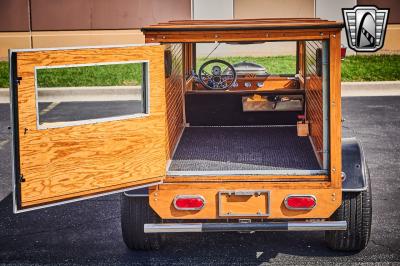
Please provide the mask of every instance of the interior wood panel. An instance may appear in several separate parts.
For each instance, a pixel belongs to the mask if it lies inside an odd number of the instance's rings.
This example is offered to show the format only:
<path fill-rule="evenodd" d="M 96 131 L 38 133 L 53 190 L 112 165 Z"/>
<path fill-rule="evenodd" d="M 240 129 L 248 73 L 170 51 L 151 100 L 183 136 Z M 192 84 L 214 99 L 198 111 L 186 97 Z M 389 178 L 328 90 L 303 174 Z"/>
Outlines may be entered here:
<path fill-rule="evenodd" d="M 182 44 L 170 44 L 167 48 L 171 51 L 172 57 L 172 72 L 170 77 L 166 79 L 166 91 L 167 135 L 168 142 L 167 145 L 167 159 L 171 159 L 176 145 L 182 132 L 184 128 L 184 99 L 183 92 L 184 94 L 183 81 L 183 52 L 184 52 Z"/>
<path fill-rule="evenodd" d="M 26 180 L 21 183 L 21 206 L 26 207 L 42 203 L 46 203 L 90 195 L 99 192 L 106 192 L 129 186 L 133 184 L 138 185 L 159 180 L 165 176 L 166 161 L 165 100 L 164 57 L 164 46 L 155 45 L 118 48 L 79 49 L 44 51 L 18 52 L 17 73 L 22 79 L 18 88 L 18 97 L 20 172 Z M 72 64 L 84 64 L 131 61 L 134 60 L 149 60 L 150 77 L 150 86 L 149 90 L 150 114 L 144 117 L 82 125 L 42 130 L 37 130 L 37 123 L 34 78 L 34 66 L 52 66 Z"/>

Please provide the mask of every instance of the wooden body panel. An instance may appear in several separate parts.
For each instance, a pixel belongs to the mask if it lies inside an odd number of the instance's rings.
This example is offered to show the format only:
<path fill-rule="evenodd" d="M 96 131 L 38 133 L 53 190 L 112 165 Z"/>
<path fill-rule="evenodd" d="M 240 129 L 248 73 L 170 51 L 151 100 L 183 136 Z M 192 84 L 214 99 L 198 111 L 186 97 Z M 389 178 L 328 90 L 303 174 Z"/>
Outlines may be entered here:
<path fill-rule="evenodd" d="M 242 30 L 238 29 L 220 30 L 217 25 L 211 30 L 201 30 L 188 27 L 184 29 L 169 25 L 185 23 L 192 24 L 196 26 L 204 24 L 229 24 L 229 21 L 219 21 L 215 22 L 203 21 L 179 21 L 167 23 L 158 28 L 145 29 L 146 42 L 180 42 L 184 43 L 197 42 L 226 42 L 249 41 L 300 41 L 298 53 L 299 82 L 299 89 L 289 91 L 304 91 L 309 98 L 307 102 L 309 117 L 313 122 L 311 130 L 316 143 L 316 150 L 322 150 L 322 138 L 323 134 L 322 121 L 322 79 L 316 75 L 311 75 L 307 85 L 305 80 L 306 72 L 306 61 L 300 59 L 305 57 L 305 41 L 329 40 L 329 46 L 329 142 L 329 175 L 313 176 L 172 176 L 167 176 L 164 184 L 151 187 L 149 200 L 152 208 L 164 219 L 222 219 L 218 215 L 218 191 L 225 190 L 271 190 L 271 203 L 269 219 L 286 219 L 329 218 L 341 203 L 341 135 L 340 84 L 340 29 L 326 28 L 313 29 L 305 27 L 301 29 L 252 29 Z M 284 208 L 283 199 L 290 194 L 311 194 L 317 196 L 317 207 L 310 211 L 291 211 Z M 183 194 L 199 194 L 204 196 L 206 200 L 206 207 L 200 211 L 176 211 L 172 205 L 173 197 Z M 193 86 L 193 78 L 185 82 L 186 93 L 218 93 L 200 89 Z M 243 21 L 244 29 L 256 21 Z M 231 90 L 227 93 L 238 93 L 243 94 L 251 92 Z M 273 91 L 278 84 L 274 84 L 267 89 Z M 319 156 L 322 161 L 322 151 Z M 277 22 L 283 22 L 277 18 Z M 189 91 L 193 89 L 197 91 Z"/>
<path fill-rule="evenodd" d="M 342 188 L 342 179 L 341 175 L 342 171 L 342 146 L 341 139 L 342 141 L 341 102 L 341 44 L 340 31 L 335 34 L 331 34 L 329 42 L 330 51 L 329 52 L 329 73 L 330 95 L 329 99 L 330 109 L 329 123 L 330 129 L 330 172 L 332 185 L 337 188 Z"/>
<path fill-rule="evenodd" d="M 145 46 L 118 48 L 74 49 L 66 50 L 17 52 L 17 73 L 22 79 L 18 88 L 18 99 L 20 171 L 26 181 L 20 183 L 21 207 L 26 207 L 63 200 L 86 196 L 101 192 L 107 192 L 135 185 L 140 185 L 160 181 L 165 175 L 166 160 L 165 117 L 164 46 Z M 73 64 L 90 64 L 112 62 L 134 61 L 135 60 L 148 60 L 150 72 L 149 79 L 150 86 L 149 90 L 150 114 L 144 117 L 57 128 L 37 130 L 37 119 L 34 71 L 35 66 L 55 66 Z"/>
<path fill-rule="evenodd" d="M 219 216 L 240 217 L 248 215 L 251 216 L 255 216 L 259 215 L 263 216 L 267 216 L 269 211 L 269 192 L 263 192 L 259 194 L 253 195 L 237 195 L 223 192 L 219 194 L 218 201 L 219 211 L 218 209 Z"/>
<path fill-rule="evenodd" d="M 329 184 L 317 182 L 281 182 L 277 183 L 271 182 L 266 183 L 256 182 L 252 183 L 248 182 L 232 182 L 228 183 L 212 183 L 200 184 L 196 183 L 178 184 L 164 184 L 152 187 L 149 192 L 149 199 L 150 205 L 162 219 L 220 219 L 225 217 L 219 216 L 219 209 L 218 192 L 226 190 L 241 191 L 256 190 L 266 190 L 270 191 L 270 210 L 269 208 L 270 215 L 265 219 L 290 219 L 329 218 L 332 214 L 341 204 L 341 189 L 330 188 Z M 173 200 L 176 195 L 202 195 L 205 199 L 206 203 L 204 209 L 197 211 L 179 211 L 174 208 L 173 204 Z M 285 197 L 292 194 L 297 194 L 314 195 L 317 200 L 317 206 L 312 210 L 288 210 L 284 205 L 284 201 Z M 251 210 L 263 207 L 265 203 L 258 201 L 249 201 L 248 209 Z M 238 208 L 242 210 L 246 210 L 246 203 L 242 202 Z M 238 218 L 245 218 L 246 216 L 235 217 Z"/>
<path fill-rule="evenodd" d="M 172 44 L 167 47 L 171 51 L 172 57 L 172 69 L 171 76 L 165 80 L 166 98 L 166 107 L 167 139 L 167 150 L 167 160 L 171 159 L 175 148 L 183 131 L 184 127 L 184 97 L 183 95 L 184 91 L 183 84 L 184 80 L 183 73 L 183 51 L 182 44 Z"/>

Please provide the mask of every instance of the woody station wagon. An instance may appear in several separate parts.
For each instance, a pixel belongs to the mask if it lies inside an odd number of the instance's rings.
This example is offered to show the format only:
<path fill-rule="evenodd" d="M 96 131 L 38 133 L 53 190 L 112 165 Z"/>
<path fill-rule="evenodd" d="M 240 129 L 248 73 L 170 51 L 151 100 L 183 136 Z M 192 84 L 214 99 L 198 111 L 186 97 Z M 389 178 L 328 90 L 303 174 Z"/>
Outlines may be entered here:
<path fill-rule="evenodd" d="M 371 193 L 368 171 L 360 144 L 354 139 L 342 139 L 341 128 L 341 23 L 319 19 L 292 19 L 198 20 L 177 20 L 141 28 L 147 44 L 139 45 L 18 50 L 10 50 L 12 130 L 13 134 L 13 154 L 14 211 L 21 212 L 112 193 L 121 193 L 121 219 L 123 239 L 130 249 L 158 249 L 168 233 L 212 232 L 299 231 L 325 231 L 327 245 L 334 250 L 361 250 L 367 245 L 371 227 Z M 96 101 L 79 105 L 78 110 L 94 105 L 88 115 L 74 119 L 66 118 L 61 114 L 52 118 L 45 115 L 54 99 L 41 100 L 50 89 L 41 85 L 56 72 L 101 67 L 111 68 L 133 64 L 135 73 L 140 73 L 133 95 L 115 102 L 124 103 L 129 112 L 120 112 L 114 108 L 106 117 L 94 115 L 105 108 Z M 231 62 L 222 58 L 215 58 L 198 63 L 196 50 L 202 43 L 244 46 L 292 41 L 296 49 L 295 74 L 272 74 L 268 66 L 249 61 Z M 111 92 L 106 99 L 111 104 L 115 95 Z"/>

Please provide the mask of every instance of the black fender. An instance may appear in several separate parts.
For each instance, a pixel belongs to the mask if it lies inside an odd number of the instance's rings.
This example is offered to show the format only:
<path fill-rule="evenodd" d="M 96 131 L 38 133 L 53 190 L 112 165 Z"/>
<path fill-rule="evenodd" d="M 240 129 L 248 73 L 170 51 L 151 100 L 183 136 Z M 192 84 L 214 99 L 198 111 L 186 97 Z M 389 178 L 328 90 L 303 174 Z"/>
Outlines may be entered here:
<path fill-rule="evenodd" d="M 369 177 L 369 173 L 364 154 L 363 149 L 361 145 L 356 138 L 343 138 L 342 141 L 342 191 L 347 192 L 358 192 L 367 190 Z"/>

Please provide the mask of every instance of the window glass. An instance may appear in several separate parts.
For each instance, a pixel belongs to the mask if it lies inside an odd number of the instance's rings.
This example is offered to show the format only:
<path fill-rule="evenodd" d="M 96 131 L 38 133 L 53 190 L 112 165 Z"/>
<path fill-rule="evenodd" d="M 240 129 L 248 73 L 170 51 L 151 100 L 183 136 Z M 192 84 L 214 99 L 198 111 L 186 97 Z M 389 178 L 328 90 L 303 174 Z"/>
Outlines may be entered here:
<path fill-rule="evenodd" d="M 38 128 L 60 127 L 64 126 L 98 122 L 110 120 L 128 118 L 143 115 L 148 113 L 148 104 L 147 95 L 148 87 L 147 80 L 148 62 L 124 62 L 120 63 L 113 63 L 90 65 L 74 65 L 51 67 L 36 67 L 36 84 L 38 119 Z"/>

